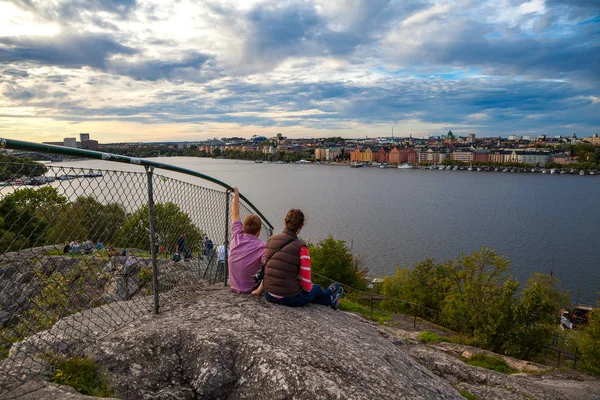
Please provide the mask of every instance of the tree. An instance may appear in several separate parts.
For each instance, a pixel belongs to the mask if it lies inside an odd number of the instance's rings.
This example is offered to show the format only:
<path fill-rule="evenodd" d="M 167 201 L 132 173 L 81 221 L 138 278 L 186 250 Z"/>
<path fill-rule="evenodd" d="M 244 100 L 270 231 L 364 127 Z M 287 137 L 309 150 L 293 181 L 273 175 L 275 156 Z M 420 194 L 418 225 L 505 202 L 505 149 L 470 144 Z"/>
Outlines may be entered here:
<path fill-rule="evenodd" d="M 600 309 L 594 309 L 590 314 L 588 320 L 588 325 L 584 331 L 582 339 L 581 339 L 579 348 L 582 355 L 582 364 L 585 369 L 591 373 L 596 375 L 600 375 Z"/>
<path fill-rule="evenodd" d="M 332 235 L 315 245 L 309 247 L 311 259 L 311 268 L 313 272 L 354 288 L 363 288 L 365 285 L 366 268 L 361 267 L 360 262 L 356 259 L 342 240 L 335 240 Z M 332 281 L 316 275 L 312 280 L 327 287 Z"/>
<path fill-rule="evenodd" d="M 6 181 L 15 178 L 19 178 L 23 176 L 31 177 L 40 176 L 47 172 L 48 168 L 43 164 L 35 162 L 28 158 L 24 157 L 23 158 L 19 157 L 0 155 L 0 181 Z"/>
<path fill-rule="evenodd" d="M 384 278 L 383 286 L 382 290 L 384 295 L 388 297 L 401 299 L 407 302 L 419 304 L 424 307 L 417 307 L 417 313 L 422 316 L 437 320 L 439 319 L 437 311 L 439 311 L 441 302 L 445 297 L 447 290 L 446 284 L 442 274 L 443 270 L 441 265 L 435 263 L 434 259 L 427 259 L 416 265 L 411 269 L 398 267 L 394 276 Z M 380 305 L 391 311 L 398 311 L 411 312 L 413 306 L 402 302 L 391 300 L 384 300 Z"/>
<path fill-rule="evenodd" d="M 66 197 L 59 195 L 57 190 L 48 186 L 37 189 L 19 189 L 3 198 L 0 202 L 0 236 L 0 252 L 19 250 L 24 248 L 43 245 L 47 243 L 47 228 L 49 224 L 48 215 L 53 215 L 53 211 L 65 205 L 67 201 Z"/>
<path fill-rule="evenodd" d="M 92 196 L 80 197 L 72 204 L 73 214 L 79 218 L 81 226 L 85 229 L 82 237 L 88 237 L 94 241 L 102 240 L 107 243 L 111 243 L 113 239 L 126 219 L 126 215 L 125 211 L 119 204 L 111 203 L 103 205 Z"/>
<path fill-rule="evenodd" d="M 443 267 L 443 274 L 448 291 L 442 304 L 442 321 L 448 326 L 474 337 L 480 344 L 493 351 L 502 351 L 508 340 L 513 321 L 513 308 L 515 300 L 515 295 L 519 286 L 518 282 L 507 276 L 510 263 L 505 257 L 498 255 L 487 247 L 483 247 L 480 252 L 474 252 L 470 255 L 462 255 L 457 260 L 446 263 Z"/>
<path fill-rule="evenodd" d="M 534 273 L 527 283 L 521 295 L 520 300 L 515 309 L 512 336 L 506 354 L 527 359 L 540 352 L 545 344 L 549 343 L 553 334 L 558 326 L 559 311 L 563 305 L 571 303 L 568 292 L 561 292 L 558 288 L 559 280 L 551 276 L 538 273 Z"/>
<path fill-rule="evenodd" d="M 157 239 L 157 244 L 164 246 L 168 249 L 175 249 L 176 243 L 179 236 L 186 231 L 186 247 L 191 251 L 199 251 L 203 246 L 203 232 L 194 225 L 190 217 L 175 204 L 171 202 L 166 203 L 158 203 L 154 206 L 155 224 L 155 231 Z M 115 236 L 115 245 L 122 247 L 136 248 L 150 251 L 149 222 L 149 212 L 148 205 L 144 205 L 128 218 L 119 230 Z"/>

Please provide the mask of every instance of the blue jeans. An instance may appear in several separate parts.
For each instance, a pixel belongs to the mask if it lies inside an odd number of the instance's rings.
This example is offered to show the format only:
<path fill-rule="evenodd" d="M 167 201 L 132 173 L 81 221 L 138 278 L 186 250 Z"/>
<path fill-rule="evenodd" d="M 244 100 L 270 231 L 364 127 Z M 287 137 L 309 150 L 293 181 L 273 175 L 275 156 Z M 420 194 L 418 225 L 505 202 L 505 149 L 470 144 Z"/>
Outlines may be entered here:
<path fill-rule="evenodd" d="M 331 297 L 333 293 L 333 289 L 322 289 L 319 284 L 314 284 L 310 292 L 303 291 L 297 295 L 290 297 L 277 298 L 272 296 L 269 292 L 265 291 L 264 296 L 267 301 L 293 307 L 301 307 L 306 305 L 310 302 L 327 306 L 331 305 Z"/>

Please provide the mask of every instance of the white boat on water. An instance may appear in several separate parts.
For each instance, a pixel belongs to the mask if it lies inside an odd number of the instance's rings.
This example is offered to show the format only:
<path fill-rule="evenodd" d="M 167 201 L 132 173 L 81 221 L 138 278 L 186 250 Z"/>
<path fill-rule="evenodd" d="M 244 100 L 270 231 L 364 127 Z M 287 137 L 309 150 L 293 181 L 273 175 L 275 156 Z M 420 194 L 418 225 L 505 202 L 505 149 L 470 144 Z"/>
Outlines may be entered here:
<path fill-rule="evenodd" d="M 550 174 L 555 174 L 556 173 L 556 169 L 555 168 L 551 168 L 553 169 L 550 169 Z"/>
<path fill-rule="evenodd" d="M 411 169 L 414 167 L 411 164 L 405 163 L 400 165 L 399 164 L 398 169 Z"/>
<path fill-rule="evenodd" d="M 431 170 L 435 170 L 437 168 L 433 165 L 432 165 L 428 168 Z"/>
<path fill-rule="evenodd" d="M 458 166 L 454 166 L 453 170 L 455 171 L 459 169 L 459 167 Z"/>
<path fill-rule="evenodd" d="M 585 171 L 583 170 L 582 169 L 579 173 L 580 176 L 584 176 L 585 175 Z"/>

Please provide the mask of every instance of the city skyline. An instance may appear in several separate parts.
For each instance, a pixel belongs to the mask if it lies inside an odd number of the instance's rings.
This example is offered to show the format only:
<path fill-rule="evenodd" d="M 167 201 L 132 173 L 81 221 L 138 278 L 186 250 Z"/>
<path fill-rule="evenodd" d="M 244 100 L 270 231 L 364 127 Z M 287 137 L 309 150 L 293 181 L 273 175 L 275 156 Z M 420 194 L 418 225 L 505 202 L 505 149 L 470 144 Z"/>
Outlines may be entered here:
<path fill-rule="evenodd" d="M 0 137 L 41 142 L 77 136 L 85 131 L 101 142 L 199 141 L 217 137 L 283 134 L 291 138 L 337 136 L 355 138 L 392 135 L 417 137 L 442 134 L 451 129 L 462 136 L 557 135 L 587 137 L 600 131 L 600 6 L 594 0 L 516 0 L 427 2 L 419 0 L 408 2 L 353 0 L 180 2 L 176 4 L 141 0 L 31 2 L 27 0 L 0 1 Z"/>

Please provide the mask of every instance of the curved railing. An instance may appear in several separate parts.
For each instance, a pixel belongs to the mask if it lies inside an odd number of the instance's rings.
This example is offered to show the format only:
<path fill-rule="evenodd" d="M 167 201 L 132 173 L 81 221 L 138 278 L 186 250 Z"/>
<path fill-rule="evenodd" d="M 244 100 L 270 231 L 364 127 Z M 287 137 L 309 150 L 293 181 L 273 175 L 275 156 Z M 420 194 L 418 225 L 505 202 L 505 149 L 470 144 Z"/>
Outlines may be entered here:
<path fill-rule="evenodd" d="M 176 298 L 196 292 L 199 286 L 216 283 L 227 284 L 227 258 L 231 232 L 231 186 L 210 176 L 184 168 L 148 160 L 87 150 L 32 143 L 9 139 L 0 139 L 0 148 L 80 158 L 45 165 L 0 156 L 0 393 L 43 373 L 47 354 L 78 355 L 90 339 L 113 331 L 145 314 L 155 312 Z M 266 240 L 274 228 L 260 211 L 241 194 L 240 213 L 242 218 L 252 213 L 262 218 L 261 239 Z M 124 163 L 133 166 L 117 169 L 96 160 Z"/>
<path fill-rule="evenodd" d="M 217 179 L 199 172 L 184 168 L 167 164 L 152 161 L 142 158 L 138 158 L 89 150 L 44 144 L 8 139 L 0 138 L 0 149 L 4 148 L 9 149 L 52 154 L 101 160 L 157 168 L 185 174 L 206 180 L 216 184 L 230 191 L 234 190 L 230 185 Z M 240 193 L 240 198 L 259 216 L 271 231 L 274 227 L 264 216 L 244 195 Z"/>

